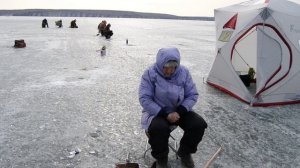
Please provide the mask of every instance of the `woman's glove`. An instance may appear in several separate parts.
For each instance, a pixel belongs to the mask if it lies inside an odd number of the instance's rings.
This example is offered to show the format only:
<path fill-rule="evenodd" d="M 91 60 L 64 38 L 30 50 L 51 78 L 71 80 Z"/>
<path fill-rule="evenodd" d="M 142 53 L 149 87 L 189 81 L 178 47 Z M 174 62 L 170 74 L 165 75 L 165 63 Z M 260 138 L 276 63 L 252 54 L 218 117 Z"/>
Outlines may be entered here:
<path fill-rule="evenodd" d="M 167 107 L 165 107 L 161 108 L 161 109 L 157 115 L 158 116 L 160 116 L 164 118 L 167 118 L 168 114 L 168 113 L 172 111 L 173 110 Z"/>
<path fill-rule="evenodd" d="M 182 105 L 178 106 L 176 109 L 177 111 L 176 112 L 181 116 L 182 116 L 186 113 L 188 112 L 186 108 Z"/>

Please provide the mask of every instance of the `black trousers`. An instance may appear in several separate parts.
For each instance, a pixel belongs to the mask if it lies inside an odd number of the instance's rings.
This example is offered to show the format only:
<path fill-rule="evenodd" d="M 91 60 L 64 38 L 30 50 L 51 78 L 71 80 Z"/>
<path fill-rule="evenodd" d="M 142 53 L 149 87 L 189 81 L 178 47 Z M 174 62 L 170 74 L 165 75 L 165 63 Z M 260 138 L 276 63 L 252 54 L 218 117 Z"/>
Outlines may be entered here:
<path fill-rule="evenodd" d="M 159 116 L 155 117 L 152 121 L 148 129 L 149 137 L 149 144 L 151 145 L 152 151 L 151 153 L 153 157 L 157 159 L 164 158 L 168 157 L 169 148 L 168 147 L 168 142 L 171 131 L 170 126 L 173 125 L 177 125 L 183 129 L 184 133 L 181 139 L 180 143 L 179 152 L 182 154 L 187 154 L 196 153 L 198 145 L 202 139 L 204 132 L 207 127 L 207 123 L 205 121 L 201 116 L 194 112 L 190 111 L 181 116 L 178 122 L 172 124 L 168 122 L 166 118 Z"/>

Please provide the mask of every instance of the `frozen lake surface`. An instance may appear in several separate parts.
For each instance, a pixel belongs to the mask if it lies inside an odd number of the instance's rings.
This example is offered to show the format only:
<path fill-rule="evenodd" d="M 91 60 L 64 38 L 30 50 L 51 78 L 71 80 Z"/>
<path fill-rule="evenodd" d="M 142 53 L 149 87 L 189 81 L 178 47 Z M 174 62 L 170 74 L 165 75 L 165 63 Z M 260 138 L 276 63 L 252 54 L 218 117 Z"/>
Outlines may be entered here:
<path fill-rule="evenodd" d="M 209 71 L 215 56 L 215 33 L 214 22 L 170 20 L 120 19 L 104 18 L 111 24 L 114 34 L 110 40 L 97 36 L 97 26 L 102 18 L 77 18 L 78 29 L 68 29 L 71 20 L 76 18 L 62 18 L 64 27 L 60 29 L 54 26 L 54 21 L 61 18 L 47 18 L 50 28 L 46 29 L 41 28 L 42 17 L 0 17 L 0 153 L 0 168 L 113 168 L 115 163 L 124 162 L 129 152 L 133 162 L 138 162 L 141 168 L 149 168 L 153 159 L 148 152 L 146 159 L 142 158 L 145 147 L 146 136 L 140 125 L 141 108 L 138 101 L 138 88 L 143 71 L 155 61 L 155 56 L 158 50 L 163 47 L 178 47 L 182 56 L 182 64 L 189 68 L 200 93 L 200 97 L 194 109 L 199 114 L 206 120 L 209 125 L 194 157 L 197 167 L 202 167 L 221 145 L 224 150 L 210 167 L 219 168 L 261 167 L 266 168 L 293 168 L 300 167 L 300 105 L 281 106 L 265 108 L 251 107 L 209 86 L 203 82 Z M 27 44 L 27 48 L 17 49 L 12 47 L 15 39 L 24 39 Z M 174 167 L 179 167 L 174 155 L 171 151 L 169 157 Z M 107 49 L 107 55 L 102 57 L 98 51 L 104 44 Z M 179 139 L 183 132 L 178 128 L 173 135 Z M 68 153 L 80 148 L 79 153 L 73 157 Z M 125 45 L 128 38 L 129 45 Z"/>

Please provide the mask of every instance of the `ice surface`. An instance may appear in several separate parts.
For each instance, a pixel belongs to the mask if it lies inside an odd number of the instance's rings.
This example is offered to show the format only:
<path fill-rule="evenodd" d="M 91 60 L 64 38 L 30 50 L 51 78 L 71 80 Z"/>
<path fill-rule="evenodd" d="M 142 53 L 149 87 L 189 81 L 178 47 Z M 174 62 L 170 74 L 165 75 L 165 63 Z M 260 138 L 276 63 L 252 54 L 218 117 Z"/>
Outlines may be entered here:
<path fill-rule="evenodd" d="M 75 18 L 47 18 L 50 28 L 41 29 L 42 17 L 0 17 L 0 151 L 0 168 L 31 168 L 35 167 L 50 168 L 105 168 L 114 167 L 114 163 L 124 162 L 129 151 L 132 162 L 138 162 L 142 168 L 149 168 L 153 159 L 148 152 L 146 159 L 142 158 L 145 146 L 146 137 L 140 126 L 141 108 L 138 101 L 138 88 L 141 76 L 144 70 L 154 62 L 157 51 L 162 47 L 178 47 L 182 56 L 182 64 L 189 68 L 200 93 L 200 98 L 195 107 L 195 111 L 205 118 L 209 126 L 194 158 L 198 167 L 202 167 L 220 146 L 225 149 L 214 162 L 211 167 L 219 168 L 262 167 L 300 167 L 300 105 L 294 105 L 265 108 L 257 108 L 251 107 L 209 86 L 203 82 L 209 71 L 215 55 L 215 33 L 214 22 L 170 20 L 94 18 L 77 18 L 78 29 L 69 29 L 69 22 Z M 110 40 L 97 36 L 97 25 L 103 19 L 111 23 L 114 34 Z M 15 39 L 24 39 L 27 44 L 27 48 L 17 49 L 12 47 Z M 107 49 L 107 56 L 100 56 L 99 50 L 104 44 Z M 56 28 L 54 21 L 63 19 L 64 28 Z M 178 128 L 174 133 L 175 137 L 179 139 L 183 132 Z M 170 159 L 177 168 L 174 154 L 170 152 Z M 79 153 L 70 158 L 70 152 L 80 149 Z M 125 45 L 127 38 L 129 45 Z"/>

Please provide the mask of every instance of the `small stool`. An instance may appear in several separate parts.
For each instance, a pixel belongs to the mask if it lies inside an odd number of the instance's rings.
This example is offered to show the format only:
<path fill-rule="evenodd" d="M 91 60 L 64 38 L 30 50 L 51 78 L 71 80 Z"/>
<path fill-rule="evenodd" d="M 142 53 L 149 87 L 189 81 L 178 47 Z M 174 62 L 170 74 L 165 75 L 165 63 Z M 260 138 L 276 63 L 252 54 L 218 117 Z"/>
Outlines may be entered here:
<path fill-rule="evenodd" d="M 170 138 L 172 139 L 174 144 L 172 145 L 169 141 L 168 147 L 169 145 L 169 147 L 176 155 L 176 159 L 178 159 L 178 153 L 177 155 L 178 147 L 178 143 L 176 139 L 170 134 Z M 146 141 L 145 151 L 143 155 L 143 158 L 145 158 L 147 153 L 151 148 L 151 146 L 148 147 L 148 139 Z M 174 125 L 175 126 L 170 126 L 171 132 L 171 133 L 178 127 Z M 149 135 L 148 131 L 145 131 L 145 133 L 147 137 L 148 138 L 149 138 L 150 135 Z"/>

